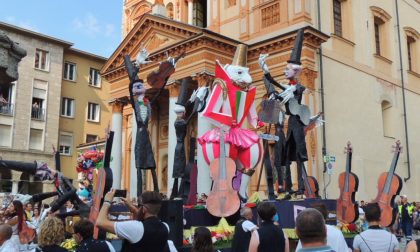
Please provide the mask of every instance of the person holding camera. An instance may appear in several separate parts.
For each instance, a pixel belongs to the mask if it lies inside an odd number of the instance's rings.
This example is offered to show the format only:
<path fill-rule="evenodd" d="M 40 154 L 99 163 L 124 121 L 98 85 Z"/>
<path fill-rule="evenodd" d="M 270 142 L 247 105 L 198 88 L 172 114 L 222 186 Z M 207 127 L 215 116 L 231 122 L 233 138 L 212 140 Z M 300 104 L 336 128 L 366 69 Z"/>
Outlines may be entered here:
<path fill-rule="evenodd" d="M 96 223 L 98 227 L 108 232 L 115 234 L 123 240 L 122 252 L 141 251 L 160 252 L 165 251 L 169 251 L 168 241 L 169 233 L 169 228 L 167 224 L 159 220 L 158 216 L 157 216 L 160 210 L 162 201 L 159 193 L 152 191 L 146 191 L 142 193 L 139 199 L 139 208 L 137 208 L 131 204 L 129 200 L 124 200 L 124 202 L 133 214 L 134 220 L 120 222 L 110 221 L 108 218 L 108 212 L 114 198 L 115 190 L 113 189 L 105 195 L 103 205 L 99 213 Z"/>

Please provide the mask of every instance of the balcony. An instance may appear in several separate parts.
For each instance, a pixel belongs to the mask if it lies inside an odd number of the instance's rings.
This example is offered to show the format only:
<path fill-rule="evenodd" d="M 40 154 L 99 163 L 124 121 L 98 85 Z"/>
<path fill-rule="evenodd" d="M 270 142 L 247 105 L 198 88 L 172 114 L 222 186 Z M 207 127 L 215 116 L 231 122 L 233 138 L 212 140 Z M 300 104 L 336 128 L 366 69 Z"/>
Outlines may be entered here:
<path fill-rule="evenodd" d="M 31 118 L 35 120 L 44 121 L 45 121 L 45 109 L 43 108 L 32 108 Z"/>
<path fill-rule="evenodd" d="M 13 112 L 14 104 L 10 103 L 0 103 L 0 114 L 4 115 L 13 116 Z"/>

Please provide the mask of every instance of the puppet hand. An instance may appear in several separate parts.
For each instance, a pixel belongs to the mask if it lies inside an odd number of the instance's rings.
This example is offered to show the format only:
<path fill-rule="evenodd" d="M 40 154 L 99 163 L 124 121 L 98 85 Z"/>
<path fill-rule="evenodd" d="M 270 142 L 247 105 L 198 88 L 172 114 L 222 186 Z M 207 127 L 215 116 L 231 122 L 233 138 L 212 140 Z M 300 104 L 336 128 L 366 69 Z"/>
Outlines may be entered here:
<path fill-rule="evenodd" d="M 207 95 L 209 91 L 208 87 L 201 87 L 197 89 L 197 98 L 201 101 L 203 101 Z"/>
<path fill-rule="evenodd" d="M 190 98 L 189 97 L 189 102 L 193 103 L 197 97 L 198 89 L 194 90 Z"/>
<path fill-rule="evenodd" d="M 168 57 L 167 60 L 170 64 L 171 63 L 174 68 L 176 68 L 176 62 L 174 58 L 172 57 Z"/>
<path fill-rule="evenodd" d="M 142 48 L 138 54 L 136 59 L 136 63 L 139 67 L 140 64 L 145 64 L 153 61 L 145 60 L 148 58 L 149 54 L 145 48 Z"/>
<path fill-rule="evenodd" d="M 296 87 L 292 85 L 293 86 L 290 86 L 285 90 L 281 93 L 279 95 L 283 100 L 282 99 L 282 104 L 284 104 L 291 99 L 294 98 L 294 93 L 292 92 L 296 91 Z"/>
<path fill-rule="evenodd" d="M 268 56 L 268 54 L 260 54 L 258 61 L 259 65 L 265 74 L 269 73 L 269 70 L 267 65 L 265 61 L 265 60 Z"/>

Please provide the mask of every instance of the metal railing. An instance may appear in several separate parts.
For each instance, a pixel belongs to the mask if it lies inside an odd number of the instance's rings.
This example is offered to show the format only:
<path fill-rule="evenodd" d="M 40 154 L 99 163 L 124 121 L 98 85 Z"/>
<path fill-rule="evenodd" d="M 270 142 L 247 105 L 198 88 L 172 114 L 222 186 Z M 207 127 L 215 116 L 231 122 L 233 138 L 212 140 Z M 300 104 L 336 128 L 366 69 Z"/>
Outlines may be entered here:
<path fill-rule="evenodd" d="M 45 109 L 43 108 L 32 108 L 31 118 L 37 120 L 39 120 L 44 121 L 45 119 Z"/>
<path fill-rule="evenodd" d="M 14 104 L 10 103 L 0 103 L 0 114 L 7 115 L 11 115 L 12 117 L 13 113 Z"/>

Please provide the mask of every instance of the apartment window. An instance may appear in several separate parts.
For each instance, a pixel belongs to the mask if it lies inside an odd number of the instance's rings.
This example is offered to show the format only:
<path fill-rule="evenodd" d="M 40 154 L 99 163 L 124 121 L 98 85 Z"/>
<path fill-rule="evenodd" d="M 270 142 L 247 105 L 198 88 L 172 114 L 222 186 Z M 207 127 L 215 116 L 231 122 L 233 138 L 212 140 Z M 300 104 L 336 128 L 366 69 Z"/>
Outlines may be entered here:
<path fill-rule="evenodd" d="M 334 26 L 334 31 L 335 35 L 342 37 L 343 36 L 342 27 L 342 15 L 341 0 L 333 0 L 333 8 Z"/>
<path fill-rule="evenodd" d="M 62 132 L 61 134 L 60 132 L 59 147 L 59 151 L 61 155 L 71 155 L 71 151 L 72 147 L 73 137 L 71 133 L 66 133 Z"/>
<path fill-rule="evenodd" d="M 101 82 L 100 71 L 96 69 L 92 68 L 90 68 L 89 83 L 91 85 L 96 87 L 100 87 Z"/>
<path fill-rule="evenodd" d="M 278 23 L 280 22 L 280 7 L 279 3 L 275 3 L 275 4 L 269 6 L 262 9 L 261 10 L 261 22 L 262 28 L 265 28 Z"/>
<path fill-rule="evenodd" d="M 30 136 L 29 149 L 36 150 L 42 150 L 43 148 L 43 130 L 35 129 L 30 128 Z"/>
<path fill-rule="evenodd" d="M 380 31 L 380 26 L 383 25 L 383 21 L 378 18 L 375 18 L 374 21 L 374 27 L 375 45 L 376 53 L 377 55 L 381 55 L 381 48 Z"/>
<path fill-rule="evenodd" d="M 383 135 L 386 137 L 394 137 L 393 123 L 394 123 L 392 119 L 392 106 L 390 102 L 386 101 L 382 101 L 381 105 L 382 109 L 383 130 Z"/>
<path fill-rule="evenodd" d="M 88 106 L 88 111 L 87 120 L 97 122 L 99 122 L 100 114 L 100 108 L 99 104 L 91 103 L 89 101 Z"/>
<path fill-rule="evenodd" d="M 36 49 L 35 60 L 35 68 L 43 70 L 48 71 L 49 67 L 49 52 L 44 50 L 38 49 Z"/>
<path fill-rule="evenodd" d="M 4 84 L 0 90 L 0 114 L 12 116 L 13 114 L 14 105 L 13 101 L 14 97 L 14 84 L 6 84 L 5 86 Z"/>
<path fill-rule="evenodd" d="M 66 80 L 75 81 L 76 79 L 76 64 L 68 62 L 65 62 L 64 67 L 64 79 Z"/>
<path fill-rule="evenodd" d="M 45 116 L 44 99 L 42 99 L 34 97 L 32 100 L 32 105 L 31 118 L 34 119 L 43 121 L 45 120 Z"/>
<path fill-rule="evenodd" d="M 68 98 L 62 98 L 61 109 L 61 115 L 67 117 L 74 117 L 74 99 Z"/>
<path fill-rule="evenodd" d="M 89 143 L 94 142 L 98 140 L 98 136 L 97 135 L 87 134 L 86 137 L 86 143 Z"/>
<path fill-rule="evenodd" d="M 12 126 L 10 125 L 4 125 L 0 124 L 0 146 L 5 147 L 11 147 L 11 131 Z"/>

